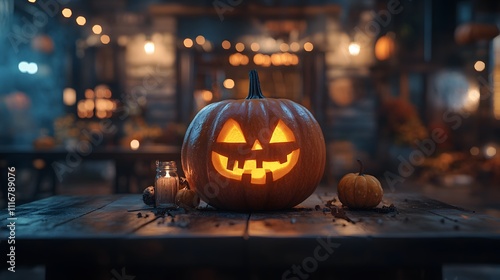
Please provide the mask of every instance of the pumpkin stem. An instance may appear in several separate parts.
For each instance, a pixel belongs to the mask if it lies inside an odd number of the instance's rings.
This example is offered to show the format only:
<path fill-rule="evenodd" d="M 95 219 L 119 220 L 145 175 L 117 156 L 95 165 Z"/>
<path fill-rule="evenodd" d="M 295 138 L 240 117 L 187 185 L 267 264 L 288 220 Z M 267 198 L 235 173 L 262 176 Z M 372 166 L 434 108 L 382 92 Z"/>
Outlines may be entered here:
<path fill-rule="evenodd" d="M 249 93 L 246 99 L 261 99 L 265 98 L 261 90 L 260 82 L 259 79 L 258 74 L 256 70 L 251 70 L 249 74 Z"/>
<path fill-rule="evenodd" d="M 360 170 L 358 175 L 361 176 L 365 175 L 364 174 L 364 167 L 362 162 L 360 161 L 362 160 L 357 159 L 357 163 L 358 162 L 360 166 Z"/>

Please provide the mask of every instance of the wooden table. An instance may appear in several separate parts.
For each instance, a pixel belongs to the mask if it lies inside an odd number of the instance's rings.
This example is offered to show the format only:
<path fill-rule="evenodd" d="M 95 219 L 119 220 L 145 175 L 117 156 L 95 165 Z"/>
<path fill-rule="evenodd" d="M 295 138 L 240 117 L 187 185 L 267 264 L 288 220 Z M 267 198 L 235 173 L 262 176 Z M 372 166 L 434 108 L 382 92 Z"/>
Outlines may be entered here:
<path fill-rule="evenodd" d="M 38 171 L 36 182 L 35 197 L 40 191 L 40 186 L 44 178 L 48 178 L 52 182 L 51 189 L 52 195 L 56 194 L 56 183 L 70 176 L 75 169 L 83 162 L 99 160 L 109 160 L 114 161 L 115 172 L 114 189 L 114 193 L 127 193 L 131 177 L 135 176 L 134 164 L 138 162 L 152 163 L 156 160 L 174 160 L 180 167 L 180 146 L 164 145 L 158 145 L 154 146 L 150 145 L 134 150 L 117 146 L 109 147 L 91 147 L 94 149 L 90 153 L 86 154 L 79 153 L 74 149 L 67 149 L 62 147 L 58 147 L 47 149 L 36 149 L 24 147 L 8 146 L 0 146 L 0 159 L 4 167 L 8 166 L 21 167 L 30 167 L 34 170 Z M 31 165 L 34 161 L 38 161 L 43 164 L 36 168 Z M 154 179 L 155 172 L 153 168 L 147 168 L 152 171 L 147 175 Z M 6 182 L 5 174 L 3 172 L 0 176 L 1 182 Z M 5 199 L 6 190 L 2 186 L 2 190 Z"/>
<path fill-rule="evenodd" d="M 414 194 L 400 193 L 385 194 L 383 205 L 394 204 L 397 210 L 386 213 L 344 210 L 352 222 L 332 216 L 332 212 L 343 211 L 338 200 L 329 206 L 327 202 L 336 196 L 332 188 L 320 187 L 315 193 L 299 206 L 287 211 L 243 213 L 219 211 L 209 207 L 189 211 L 177 210 L 164 217 L 156 217 L 151 210 L 127 211 L 145 207 L 139 195 L 81 196 L 55 196 L 16 207 L 16 264 L 46 264 L 48 279 L 129 279 L 126 274 L 141 279 L 362 279 L 441 279 L 442 264 L 473 263 L 500 263 L 500 220 L 492 217 L 455 207 Z M 1 242 L 1 265 L 6 266 L 7 242 Z M 10 232 L 2 225 L 0 235 L 3 241 Z M 4 211 L 0 217 L 6 223 L 7 215 Z"/>

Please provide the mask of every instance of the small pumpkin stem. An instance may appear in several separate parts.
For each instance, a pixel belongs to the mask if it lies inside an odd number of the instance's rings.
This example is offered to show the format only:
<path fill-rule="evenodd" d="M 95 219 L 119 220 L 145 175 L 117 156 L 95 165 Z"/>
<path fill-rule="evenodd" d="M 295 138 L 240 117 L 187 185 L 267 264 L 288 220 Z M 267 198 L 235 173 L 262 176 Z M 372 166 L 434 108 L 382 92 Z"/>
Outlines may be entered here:
<path fill-rule="evenodd" d="M 261 90 L 260 82 L 259 79 L 258 74 L 256 70 L 251 70 L 249 74 L 249 91 L 248 95 L 245 99 L 261 99 L 265 98 Z"/>
<path fill-rule="evenodd" d="M 360 170 L 358 175 L 363 176 L 364 174 L 364 167 L 362 162 L 360 161 L 362 160 L 357 159 L 357 163 L 358 162 L 360 166 Z"/>

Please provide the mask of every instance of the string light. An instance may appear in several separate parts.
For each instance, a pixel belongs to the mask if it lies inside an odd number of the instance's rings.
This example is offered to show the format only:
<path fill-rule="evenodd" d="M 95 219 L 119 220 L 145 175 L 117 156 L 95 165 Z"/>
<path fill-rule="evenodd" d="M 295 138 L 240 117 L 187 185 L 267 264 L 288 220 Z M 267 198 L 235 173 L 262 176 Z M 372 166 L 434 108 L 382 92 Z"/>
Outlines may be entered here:
<path fill-rule="evenodd" d="M 108 44 L 110 41 L 110 37 L 107 35 L 103 35 L 100 37 L 101 43 L 106 44 Z"/>
<path fill-rule="evenodd" d="M 82 16 L 78 16 L 76 19 L 76 23 L 81 26 L 85 25 L 86 23 L 86 18 Z"/>
<path fill-rule="evenodd" d="M 282 52 L 286 52 L 290 49 L 289 48 L 288 44 L 284 43 L 281 43 L 279 47 Z"/>
<path fill-rule="evenodd" d="M 259 43 L 255 42 L 253 42 L 250 47 L 252 51 L 256 52 L 260 50 L 260 46 Z"/>
<path fill-rule="evenodd" d="M 230 49 L 231 45 L 231 44 L 228 40 L 224 40 L 221 45 L 222 45 L 222 48 L 227 50 Z"/>
<path fill-rule="evenodd" d="M 482 61 L 476 61 L 474 65 L 475 70 L 479 72 L 483 71 L 485 68 L 485 63 Z"/>
<path fill-rule="evenodd" d="M 204 36 L 200 35 L 195 38 L 197 39 L 195 39 L 197 44 L 202 45 L 204 44 L 206 40 Z"/>
<path fill-rule="evenodd" d="M 99 25 L 97 24 L 93 26 L 92 29 L 93 33 L 97 35 L 101 34 L 102 32 L 102 27 Z"/>
<path fill-rule="evenodd" d="M 306 42 L 304 45 L 304 49 L 306 52 L 310 52 L 314 49 L 314 45 L 310 42 Z"/>
<path fill-rule="evenodd" d="M 226 79 L 225 81 L 224 79 L 223 85 L 226 89 L 230 89 L 234 88 L 235 84 L 234 80 L 230 79 Z"/>
<path fill-rule="evenodd" d="M 296 42 L 292 42 L 290 45 L 290 50 L 294 52 L 296 52 L 300 50 L 300 44 Z"/>
<path fill-rule="evenodd" d="M 240 42 L 235 45 L 235 49 L 239 52 L 240 52 L 244 51 L 245 47 L 246 46 L 242 43 Z"/>
<path fill-rule="evenodd" d="M 72 10 L 68 8 L 64 8 L 61 12 L 64 17 L 67 18 L 71 17 L 72 15 Z"/>
<path fill-rule="evenodd" d="M 183 43 L 186 48 L 191 48 L 193 45 L 194 44 L 192 39 L 188 38 L 186 38 L 183 42 Z"/>

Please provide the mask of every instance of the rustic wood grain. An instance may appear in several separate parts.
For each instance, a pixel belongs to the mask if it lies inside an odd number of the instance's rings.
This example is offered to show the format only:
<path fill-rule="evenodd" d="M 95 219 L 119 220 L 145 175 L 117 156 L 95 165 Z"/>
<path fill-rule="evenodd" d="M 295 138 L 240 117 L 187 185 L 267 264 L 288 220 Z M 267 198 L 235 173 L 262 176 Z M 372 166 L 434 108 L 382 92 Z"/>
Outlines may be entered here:
<path fill-rule="evenodd" d="M 139 195 L 81 196 L 56 196 L 20 206 L 16 209 L 16 233 L 19 262 L 25 264 L 59 264 L 82 266 L 91 264 L 106 267 L 118 267 L 129 264 L 140 266 L 184 266 L 188 264 L 206 266 L 231 267 L 275 267 L 286 268 L 312 257 L 317 247 L 329 242 L 337 245 L 327 259 L 320 262 L 321 268 L 333 268 L 343 266 L 361 266 L 388 265 L 410 267 L 434 267 L 446 262 L 471 263 L 500 263 L 500 220 L 489 216 L 456 207 L 418 195 L 402 193 L 387 193 L 379 208 L 393 204 L 398 212 L 381 213 L 374 210 L 356 211 L 343 208 L 332 189 L 319 188 L 307 200 L 291 210 L 247 213 L 219 211 L 205 205 L 196 210 L 187 211 L 180 209 L 173 211 L 164 216 L 155 216 L 151 210 L 127 211 L 146 208 Z M 332 215 L 332 209 L 342 209 L 352 222 L 337 218 Z M 5 226 L 0 231 L 0 238 L 4 239 L 9 235 Z M 4 241 L 0 247 L 6 250 Z"/>

